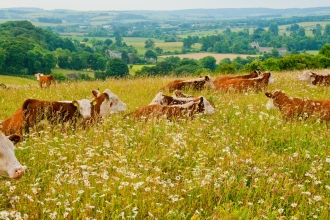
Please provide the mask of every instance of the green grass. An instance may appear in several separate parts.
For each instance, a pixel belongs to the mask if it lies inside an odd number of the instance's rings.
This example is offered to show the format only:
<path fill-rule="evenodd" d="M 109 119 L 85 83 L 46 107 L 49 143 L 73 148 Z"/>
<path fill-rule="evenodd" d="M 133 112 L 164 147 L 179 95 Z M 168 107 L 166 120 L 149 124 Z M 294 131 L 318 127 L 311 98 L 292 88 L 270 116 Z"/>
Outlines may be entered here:
<path fill-rule="evenodd" d="M 37 80 L 33 80 L 25 78 L 12 76 L 2 75 L 0 75 L 0 83 L 10 86 L 19 86 L 33 84 L 38 84 Z"/>
<path fill-rule="evenodd" d="M 326 125 L 309 121 L 285 122 L 278 110 L 267 111 L 265 105 L 269 99 L 262 93 L 225 94 L 208 91 L 185 91 L 197 95 L 202 95 L 214 101 L 216 108 L 215 114 L 210 116 L 203 115 L 197 116 L 192 120 L 172 122 L 161 119 L 145 121 L 124 120 L 122 116 L 140 106 L 147 105 L 163 86 L 175 78 L 159 78 L 124 79 L 88 82 L 62 83 L 48 89 L 40 89 L 36 86 L 30 88 L 22 87 L 5 90 L 0 89 L 0 98 L 1 104 L 0 119 L 10 116 L 27 98 L 55 100 L 69 100 L 87 98 L 92 98 L 91 90 L 98 88 L 102 91 L 107 88 L 119 96 L 127 105 L 128 109 L 125 113 L 110 115 L 101 123 L 89 128 L 64 129 L 61 124 L 53 125 L 42 123 L 28 134 L 24 136 L 24 141 L 16 148 L 16 155 L 21 164 L 27 166 L 25 176 L 19 180 L 0 179 L 0 210 L 25 215 L 30 219 L 61 219 L 65 216 L 69 219 L 117 219 L 133 217 L 137 219 L 277 219 L 329 219 L 330 186 L 329 173 L 330 164 L 329 137 L 329 130 Z M 267 89 L 271 91 L 278 89 L 284 90 L 289 96 L 316 99 L 329 99 L 330 87 L 313 87 L 297 81 L 296 77 L 303 71 L 272 73 L 276 81 Z M 326 73 L 319 70 L 314 70 L 320 73 Z"/>

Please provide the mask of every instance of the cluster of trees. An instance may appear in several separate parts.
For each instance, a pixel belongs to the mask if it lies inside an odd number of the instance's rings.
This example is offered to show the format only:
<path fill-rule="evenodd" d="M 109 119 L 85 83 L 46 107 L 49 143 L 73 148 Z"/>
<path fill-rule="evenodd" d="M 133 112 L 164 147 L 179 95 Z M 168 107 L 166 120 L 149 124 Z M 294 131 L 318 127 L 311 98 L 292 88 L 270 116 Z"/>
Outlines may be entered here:
<path fill-rule="evenodd" d="M 305 29 L 297 24 L 293 24 L 287 28 L 291 31 L 290 36 L 283 35 L 279 36 L 279 29 L 277 23 L 271 23 L 268 30 L 261 28 L 256 28 L 251 35 L 248 29 L 238 32 L 231 32 L 231 28 L 227 28 L 222 34 L 206 36 L 199 38 L 196 36 L 193 37 L 189 36 L 183 40 L 183 48 L 185 49 L 190 48 L 193 44 L 198 42 L 201 43 L 200 51 L 206 51 L 220 53 L 256 54 L 258 51 L 254 48 L 251 47 L 250 43 L 255 41 L 258 42 L 261 47 L 285 48 L 289 51 L 294 53 L 298 51 L 309 50 L 320 50 L 325 43 L 330 43 L 330 24 L 327 24 L 323 30 L 320 24 L 316 25 L 316 28 L 314 32 L 314 36 L 310 37 L 306 36 Z"/>
<path fill-rule="evenodd" d="M 154 66 L 150 67 L 146 66 L 136 73 L 136 76 L 146 76 L 169 75 L 199 75 L 202 73 L 210 73 L 233 74 L 239 72 L 247 72 L 251 70 L 267 70 L 271 71 L 294 70 L 321 68 L 330 68 L 330 44 L 325 44 L 320 50 L 318 55 L 315 56 L 307 54 L 291 54 L 280 57 L 275 57 L 270 54 L 266 54 L 261 56 L 248 56 L 247 58 L 237 57 L 232 60 L 228 58 L 221 60 L 218 65 L 213 57 L 206 57 L 199 60 L 191 59 L 187 58 L 181 59 L 175 56 L 168 57 L 163 61 L 158 63 Z"/>
<path fill-rule="evenodd" d="M 122 59 L 119 59 L 122 64 L 127 66 L 126 62 L 131 62 L 128 52 L 134 55 L 135 49 L 127 46 L 119 35 L 113 43 L 109 38 L 103 41 L 92 39 L 91 42 L 94 47 L 90 47 L 77 41 L 66 38 L 61 38 L 57 35 L 46 29 L 42 29 L 34 26 L 28 21 L 10 21 L 0 25 L 0 71 L 8 74 L 31 75 L 37 72 L 50 73 L 55 66 L 59 66 L 60 68 L 77 70 L 88 69 L 96 71 L 106 71 L 111 59 L 107 54 L 109 49 L 122 49 Z M 89 41 L 86 37 L 85 41 Z M 138 56 L 135 60 L 139 60 Z"/>

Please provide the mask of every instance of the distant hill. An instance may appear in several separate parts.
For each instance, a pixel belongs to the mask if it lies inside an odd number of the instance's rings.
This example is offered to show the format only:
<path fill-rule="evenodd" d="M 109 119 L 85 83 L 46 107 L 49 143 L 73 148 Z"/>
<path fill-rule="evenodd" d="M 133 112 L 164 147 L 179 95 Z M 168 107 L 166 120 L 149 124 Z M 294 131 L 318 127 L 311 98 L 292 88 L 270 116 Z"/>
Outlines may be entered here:
<path fill-rule="evenodd" d="M 325 15 L 330 15 L 330 7 L 316 7 L 314 8 L 291 8 L 283 9 L 261 8 L 229 8 L 207 9 L 190 9 L 167 11 L 153 11 L 149 10 L 123 11 L 77 11 L 64 9 L 46 10 L 38 8 L 6 8 L 0 9 L 0 21 L 15 20 L 20 20 L 37 21 L 39 17 L 63 20 L 64 24 L 65 22 L 81 24 L 83 23 L 87 24 L 96 20 L 99 24 L 104 24 L 120 20 L 135 21 L 156 21 L 205 20 L 237 19 L 246 18 L 268 18 L 283 17 L 302 16 Z M 107 14 L 110 16 L 103 16 Z M 73 19 L 77 18 L 76 21 Z"/>

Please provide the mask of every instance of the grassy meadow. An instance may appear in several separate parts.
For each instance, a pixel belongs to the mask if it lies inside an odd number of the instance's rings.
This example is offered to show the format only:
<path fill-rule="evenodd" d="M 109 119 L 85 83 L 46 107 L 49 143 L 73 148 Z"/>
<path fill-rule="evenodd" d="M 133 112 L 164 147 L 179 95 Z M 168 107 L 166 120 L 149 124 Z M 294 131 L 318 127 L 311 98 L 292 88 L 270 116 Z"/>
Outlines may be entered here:
<path fill-rule="evenodd" d="M 55 100 L 72 100 L 92 97 L 91 91 L 98 88 L 101 92 L 108 88 L 127 104 L 128 109 L 125 113 L 110 115 L 101 123 L 85 129 L 79 128 L 63 128 L 63 124 L 51 125 L 43 122 L 24 136 L 24 140 L 16 148 L 16 157 L 26 168 L 26 174 L 19 180 L 0 178 L 0 218 L 23 219 L 213 219 L 329 219 L 330 189 L 330 137 L 329 130 L 325 124 L 312 121 L 301 121 L 285 122 L 278 110 L 267 111 L 265 106 L 268 100 L 264 93 L 226 94 L 206 90 L 184 92 L 207 97 L 215 103 L 216 111 L 214 115 L 200 115 L 191 120 L 173 121 L 161 120 L 138 121 L 123 119 L 123 115 L 143 105 L 148 105 L 161 88 L 173 78 L 154 78 L 126 79 L 86 82 L 62 83 L 48 89 L 39 89 L 37 85 L 0 89 L 0 120 L 9 117 L 28 98 Z M 280 89 L 285 91 L 289 96 L 316 99 L 329 99 L 330 87 L 312 87 L 296 80 L 301 71 L 272 73 L 276 81 L 268 87 L 269 91 Z M 326 70 L 315 70 L 320 73 L 326 73 Z"/>

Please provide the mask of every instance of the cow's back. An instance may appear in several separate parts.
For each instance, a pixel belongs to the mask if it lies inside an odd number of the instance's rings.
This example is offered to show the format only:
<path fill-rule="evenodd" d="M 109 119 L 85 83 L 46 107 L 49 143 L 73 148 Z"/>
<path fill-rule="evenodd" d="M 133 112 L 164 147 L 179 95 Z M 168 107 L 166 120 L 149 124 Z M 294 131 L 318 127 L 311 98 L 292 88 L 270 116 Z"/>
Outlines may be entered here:
<path fill-rule="evenodd" d="M 22 132 L 24 125 L 23 111 L 22 108 L 19 108 L 12 116 L 8 118 L 3 121 L 2 122 L 0 126 L 1 128 L 1 130 L 5 135 L 18 134 L 22 135 Z"/>

